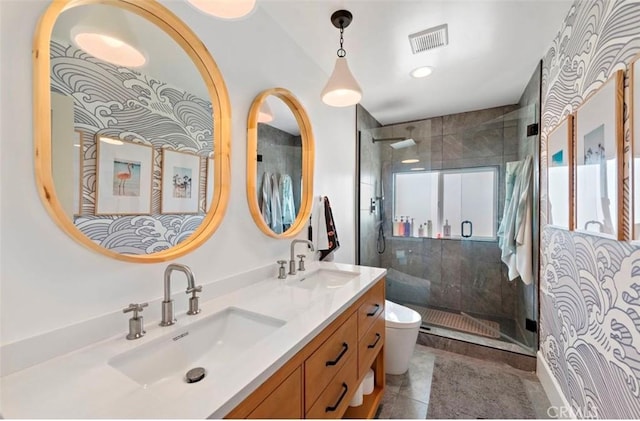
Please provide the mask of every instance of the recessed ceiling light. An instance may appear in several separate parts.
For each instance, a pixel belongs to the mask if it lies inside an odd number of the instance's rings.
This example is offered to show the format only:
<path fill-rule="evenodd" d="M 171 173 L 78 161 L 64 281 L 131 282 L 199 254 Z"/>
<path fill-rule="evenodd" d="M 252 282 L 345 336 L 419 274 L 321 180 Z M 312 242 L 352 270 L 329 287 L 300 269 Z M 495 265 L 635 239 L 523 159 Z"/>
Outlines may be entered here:
<path fill-rule="evenodd" d="M 415 167 L 410 169 L 412 170 L 410 171 L 422 171 L 426 169 L 423 167 Z"/>
<path fill-rule="evenodd" d="M 403 163 L 407 164 L 421 162 L 419 161 L 421 160 L 413 158 L 415 159 L 406 159 L 401 161 L 401 163 Z"/>
<path fill-rule="evenodd" d="M 410 72 L 410 75 L 415 78 L 421 78 L 429 76 L 432 73 L 433 69 L 429 66 L 423 66 L 415 69 Z"/>
<path fill-rule="evenodd" d="M 244 17 L 254 10 L 256 2 L 256 0 L 186 0 L 192 5 L 201 11 L 210 15 L 225 19 L 236 19 Z"/>
<path fill-rule="evenodd" d="M 74 40 L 81 49 L 99 59 L 116 65 L 128 67 L 139 67 L 145 64 L 146 60 L 145 56 L 137 49 L 123 40 L 107 35 L 95 32 L 80 32 L 74 35 Z"/>

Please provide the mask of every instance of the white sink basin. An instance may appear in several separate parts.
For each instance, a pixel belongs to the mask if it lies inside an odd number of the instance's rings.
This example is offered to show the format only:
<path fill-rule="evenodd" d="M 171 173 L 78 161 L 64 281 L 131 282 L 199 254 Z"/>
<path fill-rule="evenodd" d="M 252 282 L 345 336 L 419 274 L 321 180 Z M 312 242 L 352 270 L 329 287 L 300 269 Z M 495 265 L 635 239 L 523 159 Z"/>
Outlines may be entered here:
<path fill-rule="evenodd" d="M 222 366 L 227 366 L 242 357 L 242 353 L 286 323 L 282 320 L 234 307 L 230 307 L 224 310 L 150 342 L 113 357 L 108 364 L 143 386 L 149 385 L 169 377 L 179 376 L 183 380 L 187 371 L 196 367 L 203 367 L 209 375 Z"/>
<path fill-rule="evenodd" d="M 340 288 L 356 277 L 360 275 L 358 272 L 353 272 L 329 269 L 321 269 L 305 274 L 299 272 L 299 278 L 291 281 L 286 285 L 307 289 L 313 289 L 320 288 L 325 289 Z"/>

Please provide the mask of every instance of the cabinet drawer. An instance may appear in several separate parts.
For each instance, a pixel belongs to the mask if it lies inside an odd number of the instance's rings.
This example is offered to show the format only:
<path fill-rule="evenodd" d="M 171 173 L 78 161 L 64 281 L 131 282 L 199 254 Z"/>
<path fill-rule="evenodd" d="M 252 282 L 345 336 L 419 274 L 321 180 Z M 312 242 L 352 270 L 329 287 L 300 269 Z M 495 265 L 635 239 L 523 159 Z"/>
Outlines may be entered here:
<path fill-rule="evenodd" d="M 329 418 L 341 418 L 346 410 L 357 387 L 357 372 L 356 368 L 357 362 L 355 354 L 352 354 L 343 367 L 324 389 L 314 404 L 306 414 L 306 418 L 316 419 Z"/>
<path fill-rule="evenodd" d="M 385 337 L 385 319 L 383 314 L 380 314 L 375 320 L 371 328 L 367 331 L 359 342 L 358 349 L 358 378 L 362 378 L 371 366 L 384 343 Z"/>
<path fill-rule="evenodd" d="M 250 419 L 300 419 L 302 416 L 302 367 L 299 367 L 288 377 L 262 402 L 246 417 Z"/>
<path fill-rule="evenodd" d="M 369 290 L 363 297 L 362 302 L 358 309 L 358 338 L 361 339 L 375 321 L 377 317 L 384 313 L 384 281 L 379 281 L 376 285 Z"/>
<path fill-rule="evenodd" d="M 351 357 L 357 355 L 357 315 L 354 313 L 323 343 L 307 359 L 304 364 L 305 370 L 305 407 L 307 411 L 310 408 L 325 388 Z M 357 364 L 357 359 L 350 359 L 354 365 Z"/>

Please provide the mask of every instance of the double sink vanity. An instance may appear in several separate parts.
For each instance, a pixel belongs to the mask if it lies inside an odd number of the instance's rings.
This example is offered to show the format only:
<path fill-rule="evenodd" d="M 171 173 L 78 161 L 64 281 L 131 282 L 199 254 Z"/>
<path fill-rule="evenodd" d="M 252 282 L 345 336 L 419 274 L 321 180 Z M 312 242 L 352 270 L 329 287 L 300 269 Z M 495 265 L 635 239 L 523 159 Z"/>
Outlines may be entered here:
<path fill-rule="evenodd" d="M 199 286 L 186 266 L 170 263 L 165 273 L 163 301 L 129 305 L 129 331 L 122 310 L 4 346 L 0 418 L 373 418 L 384 390 L 384 269 L 320 262 L 294 262 L 294 243 L 307 240 L 293 240 L 288 270 L 272 265 Z M 230 99 L 221 73 L 205 45 L 185 23 L 158 2 L 131 0 L 54 0 L 44 12 L 35 31 L 33 48 L 35 171 L 39 194 L 53 221 L 76 242 L 105 257 L 131 263 L 161 263 L 174 261 L 207 242 L 222 222 L 229 196 L 231 133 Z M 247 119 L 246 194 L 251 217 L 264 235 L 276 240 L 296 238 L 309 224 L 313 197 L 314 139 L 310 120 L 301 102 L 287 88 L 268 88 L 255 96 Z M 130 22 L 129 29 L 151 41 L 140 46 L 153 59 L 141 72 L 86 52 L 75 36 L 97 15 L 108 31 L 112 22 Z M 374 372 L 375 388 L 358 407 L 349 404 L 371 368 Z M 180 270 L 188 277 L 187 296 L 170 293 L 171 271 Z M 189 300 L 189 311 L 174 315 L 173 300 Z M 278 184 L 288 193 L 281 209 L 273 198 Z M 157 127 L 172 127 L 160 137 Z"/>
<path fill-rule="evenodd" d="M 156 321 L 147 321 L 144 336 L 135 340 L 125 340 L 125 333 L 43 362 L 2 378 L 3 416 L 9 418 L 336 418 L 344 417 L 363 418 L 374 416 L 384 389 L 384 269 L 323 262 L 311 262 L 305 271 L 279 280 L 276 273 L 265 279 L 254 279 L 240 288 L 201 303 L 201 312 L 195 315 L 177 314 L 175 324 L 163 327 Z M 375 371 L 375 392 L 366 396 L 362 405 L 349 408 L 350 401 L 370 367 Z M 205 376 L 190 384 L 186 373 L 195 368 L 203 368 Z M 232 283 L 234 278 L 221 281 Z"/>

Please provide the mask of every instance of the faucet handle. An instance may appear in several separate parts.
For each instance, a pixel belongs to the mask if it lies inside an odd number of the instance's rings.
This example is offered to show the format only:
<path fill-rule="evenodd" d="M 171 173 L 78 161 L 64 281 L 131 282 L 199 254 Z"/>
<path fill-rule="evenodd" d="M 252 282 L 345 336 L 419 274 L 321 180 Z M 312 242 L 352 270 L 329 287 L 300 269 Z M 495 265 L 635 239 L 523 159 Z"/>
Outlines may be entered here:
<path fill-rule="evenodd" d="M 199 307 L 199 297 L 195 294 L 202 291 L 202 286 L 197 286 L 192 288 L 188 288 L 186 291 L 187 294 L 191 293 L 193 295 L 189 299 L 189 309 L 187 312 L 188 315 L 194 315 L 199 314 L 201 310 Z"/>
<path fill-rule="evenodd" d="M 134 312 L 133 317 L 135 320 L 139 317 L 137 313 L 142 312 L 145 307 L 148 307 L 148 303 L 134 304 L 136 303 L 130 303 L 128 307 L 124 309 L 123 308 L 123 313 Z"/>
<path fill-rule="evenodd" d="M 279 270 L 279 274 L 278 278 L 281 279 L 285 279 L 286 277 L 286 271 L 285 266 L 287 263 L 287 261 L 285 260 L 278 260 L 277 262 L 280 266 Z"/>
<path fill-rule="evenodd" d="M 192 297 L 197 297 L 196 294 L 197 293 L 202 291 L 202 286 L 198 286 L 191 288 L 187 288 L 186 293 L 187 294 L 191 293 L 192 295 L 193 293 Z"/>
<path fill-rule="evenodd" d="M 306 255 L 304 254 L 300 254 L 296 256 L 300 259 L 299 262 L 298 271 L 305 271 L 305 267 L 304 260 L 306 257 Z"/>
<path fill-rule="evenodd" d="M 146 333 L 144 329 L 143 322 L 143 317 L 138 315 L 138 313 L 143 311 L 143 308 L 147 307 L 149 303 L 145 303 L 139 304 L 131 303 L 127 308 L 123 309 L 123 313 L 133 312 L 133 317 L 129 321 L 129 332 L 126 336 L 126 339 L 131 340 L 138 339 L 142 337 Z"/>

